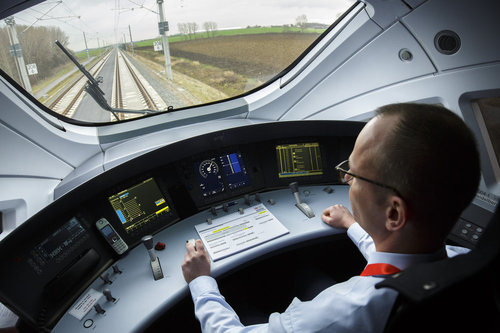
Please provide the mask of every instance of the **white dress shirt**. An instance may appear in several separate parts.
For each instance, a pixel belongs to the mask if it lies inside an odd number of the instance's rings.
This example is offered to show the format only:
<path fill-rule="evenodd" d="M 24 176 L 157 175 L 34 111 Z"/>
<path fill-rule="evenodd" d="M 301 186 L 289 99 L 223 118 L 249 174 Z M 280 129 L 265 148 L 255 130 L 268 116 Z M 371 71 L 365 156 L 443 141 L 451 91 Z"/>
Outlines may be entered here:
<path fill-rule="evenodd" d="M 271 313 L 268 323 L 248 326 L 243 325 L 235 312 L 220 293 L 215 279 L 208 276 L 201 276 L 190 282 L 189 286 L 195 307 L 195 314 L 201 324 L 202 332 L 298 332 L 302 333 L 311 332 L 382 332 L 397 296 L 397 291 L 387 288 L 375 289 L 375 284 L 386 278 L 383 276 L 355 276 L 344 282 L 333 285 L 323 291 L 310 301 L 304 302 L 295 297 L 284 313 Z M 381 252 L 376 252 L 372 238 L 355 222 L 347 231 L 348 235 L 369 263 L 387 263 L 403 270 L 413 264 L 433 261 L 467 252 L 469 250 L 459 247 L 448 247 L 432 254 L 421 254 L 415 255 Z"/>

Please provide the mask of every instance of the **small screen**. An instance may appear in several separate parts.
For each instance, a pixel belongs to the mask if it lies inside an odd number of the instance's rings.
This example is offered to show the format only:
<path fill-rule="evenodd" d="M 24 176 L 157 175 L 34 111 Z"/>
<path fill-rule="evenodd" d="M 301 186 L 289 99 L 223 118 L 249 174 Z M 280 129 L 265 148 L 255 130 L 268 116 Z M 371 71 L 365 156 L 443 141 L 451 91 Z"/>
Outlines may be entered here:
<path fill-rule="evenodd" d="M 107 225 L 101 229 L 101 231 L 105 237 L 109 238 L 113 233 L 114 235 L 113 229 L 108 225 Z"/>
<path fill-rule="evenodd" d="M 67 222 L 34 248 L 30 253 L 31 257 L 28 261 L 32 268 L 39 274 L 41 274 L 45 268 L 45 266 L 54 263 L 59 263 L 78 247 L 79 245 L 84 243 L 89 236 L 86 231 L 75 217 L 73 217 Z"/>
<path fill-rule="evenodd" d="M 279 178 L 296 177 L 304 176 L 323 175 L 321 155 L 319 143 L 315 142 L 311 143 L 302 143 L 278 145 L 276 146 L 276 150 L 278 169 L 278 174 Z"/>
<path fill-rule="evenodd" d="M 201 192 L 204 197 L 210 196 L 225 191 L 225 187 L 222 179 L 222 175 L 218 164 L 217 163 L 216 158 L 211 158 L 195 163 L 194 167 L 198 177 Z"/>
<path fill-rule="evenodd" d="M 137 229 L 154 220 L 161 214 L 169 212 L 170 208 L 165 198 L 153 178 L 150 178 L 138 184 L 109 197 L 109 201 L 127 233 Z"/>
<path fill-rule="evenodd" d="M 195 172 L 199 181 L 200 190 L 203 196 L 207 197 L 221 193 L 227 190 L 233 190 L 250 184 L 249 178 L 241 153 L 237 152 L 226 154 L 217 157 L 209 158 L 195 163 L 194 166 Z"/>
<path fill-rule="evenodd" d="M 230 190 L 249 185 L 249 178 L 240 152 L 220 156 L 222 167 L 227 184 L 227 185 Z"/>

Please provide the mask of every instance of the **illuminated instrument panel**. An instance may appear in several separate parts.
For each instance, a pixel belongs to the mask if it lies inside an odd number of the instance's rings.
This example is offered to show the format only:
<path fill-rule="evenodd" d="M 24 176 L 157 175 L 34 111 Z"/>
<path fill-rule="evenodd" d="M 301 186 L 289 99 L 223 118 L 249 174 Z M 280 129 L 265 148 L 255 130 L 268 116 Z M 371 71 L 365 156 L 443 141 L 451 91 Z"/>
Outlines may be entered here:
<path fill-rule="evenodd" d="M 250 180 L 244 164 L 243 158 L 240 152 L 222 154 L 217 158 L 214 157 L 195 163 L 194 167 L 198 177 L 200 190 L 203 197 L 209 197 L 225 191 L 226 189 L 231 190 L 250 185 Z"/>
<path fill-rule="evenodd" d="M 165 197 L 161 192 L 153 178 L 149 178 L 108 198 L 112 206 L 122 225 L 126 232 L 129 233 L 142 227 L 146 224 L 156 219 L 163 214 L 169 213 L 171 209 Z"/>
<path fill-rule="evenodd" d="M 289 144 L 280 145 L 276 146 L 276 150 L 278 167 L 278 178 L 287 178 L 319 175 L 323 175 L 323 167 L 321 158 L 320 145 L 316 141 L 311 143 Z"/>
<path fill-rule="evenodd" d="M 203 196 L 210 196 L 224 191 L 225 189 L 223 181 L 222 176 L 215 158 L 211 158 L 200 162 L 201 163 L 196 163 L 195 168 L 198 174 L 198 178 L 200 182 L 200 189 Z"/>
<path fill-rule="evenodd" d="M 323 206 L 330 204 L 334 194 L 348 205 L 347 186 L 339 185 L 336 192 L 330 186 L 338 185 L 334 165 L 348 157 L 363 123 L 326 121 L 304 121 L 257 124 L 198 136 L 162 147 L 128 161 L 101 174 L 60 198 L 23 224 L 0 243 L 0 300 L 14 310 L 29 325 L 42 329 L 52 329 L 64 315 L 64 324 L 84 329 L 88 326 L 96 331 L 105 331 L 105 326 L 96 326 L 97 320 L 111 320 L 112 311 L 102 317 L 96 310 L 80 321 L 67 314 L 82 297 L 101 293 L 109 287 L 119 301 L 116 308 L 133 309 L 137 299 L 155 299 L 156 306 L 166 306 L 161 301 L 162 297 L 177 299 L 188 290 L 179 271 L 186 240 L 196 237 L 195 226 L 226 214 L 242 211 L 252 204 L 263 204 L 273 210 L 277 218 L 293 224 L 290 235 L 312 232 L 320 234 L 324 228 L 319 220 Z M 152 279 L 148 256 L 140 241 L 147 235 L 159 235 L 167 243 L 160 246 L 165 277 L 157 281 Z M 299 186 L 316 186 L 304 192 L 308 197 L 304 198 L 316 212 L 316 217 L 307 223 L 303 223 L 307 218 L 296 208 L 294 198 L 288 187 L 291 182 L 299 182 Z M 119 315 L 124 325 L 136 325 L 128 315 Z M 104 310 L 113 308 L 115 302 L 103 300 Z M 124 245 L 119 252 L 112 245 L 122 241 Z M 152 289 L 145 289 L 139 281 L 145 281 Z M 104 221 L 100 227 L 96 227 L 97 221 Z"/>

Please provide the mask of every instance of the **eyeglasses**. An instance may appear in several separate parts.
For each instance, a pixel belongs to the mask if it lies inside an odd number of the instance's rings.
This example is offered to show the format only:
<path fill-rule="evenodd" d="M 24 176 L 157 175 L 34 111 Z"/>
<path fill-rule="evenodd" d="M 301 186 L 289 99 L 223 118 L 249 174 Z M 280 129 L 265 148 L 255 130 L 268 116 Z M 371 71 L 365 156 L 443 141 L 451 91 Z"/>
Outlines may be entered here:
<path fill-rule="evenodd" d="M 347 170 L 350 170 L 349 164 L 349 160 L 345 160 L 339 164 L 335 167 L 338 173 L 339 179 L 342 183 L 346 183 L 349 184 L 349 183 L 353 178 L 357 178 L 371 183 L 391 190 L 395 192 L 399 197 L 403 198 L 403 197 L 399 191 L 393 187 L 388 185 L 383 184 L 379 182 L 371 180 L 367 178 L 360 176 L 354 174 Z"/>

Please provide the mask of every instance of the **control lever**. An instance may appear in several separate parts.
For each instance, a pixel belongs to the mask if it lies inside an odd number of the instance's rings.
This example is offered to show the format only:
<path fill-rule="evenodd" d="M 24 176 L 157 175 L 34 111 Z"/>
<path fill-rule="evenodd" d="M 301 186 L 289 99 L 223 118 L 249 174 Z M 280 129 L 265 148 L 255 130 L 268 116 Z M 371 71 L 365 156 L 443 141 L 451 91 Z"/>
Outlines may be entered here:
<path fill-rule="evenodd" d="M 150 259 L 151 268 L 153 273 L 154 279 L 158 280 L 164 277 L 163 274 L 159 258 L 157 257 L 154 249 L 153 238 L 151 235 L 146 235 L 148 236 L 144 236 L 141 240 L 148 252 Z"/>
<path fill-rule="evenodd" d="M 99 303 L 96 303 L 94 306 L 95 311 L 99 314 L 104 314 L 106 312 L 101 306 Z"/>
<path fill-rule="evenodd" d="M 108 289 L 104 289 L 103 292 L 104 296 L 105 296 L 107 301 L 111 302 L 115 302 L 116 300 L 112 295 L 110 290 Z"/>
<path fill-rule="evenodd" d="M 105 273 L 100 276 L 100 277 L 104 282 L 104 283 L 108 284 L 112 284 L 112 282 L 110 278 L 109 277 L 109 273 Z"/>
<path fill-rule="evenodd" d="M 117 274 L 122 274 L 122 272 L 118 266 L 118 264 L 116 264 L 112 266 L 113 270 L 114 273 Z"/>
<path fill-rule="evenodd" d="M 312 209 L 305 203 L 301 200 L 298 189 L 298 182 L 293 182 L 289 184 L 289 186 L 293 194 L 296 201 L 296 202 L 295 206 L 300 210 L 309 218 L 311 218 L 315 216 L 315 215 Z"/>

